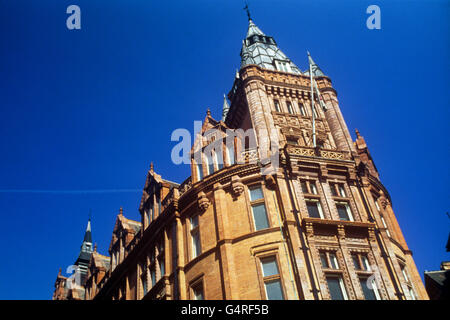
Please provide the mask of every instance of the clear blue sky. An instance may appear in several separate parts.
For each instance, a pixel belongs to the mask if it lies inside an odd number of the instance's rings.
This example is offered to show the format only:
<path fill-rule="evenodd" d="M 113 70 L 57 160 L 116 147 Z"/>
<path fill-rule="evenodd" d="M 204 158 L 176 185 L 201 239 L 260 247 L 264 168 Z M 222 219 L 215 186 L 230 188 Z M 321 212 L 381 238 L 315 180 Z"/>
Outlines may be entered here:
<path fill-rule="evenodd" d="M 220 117 L 223 93 L 228 93 L 240 62 L 239 51 L 247 29 L 247 18 L 240 0 L 225 1 L 49 0 L 32 1 L 2 0 L 0 6 L 0 209 L 2 227 L 0 270 L 0 299 L 50 299 L 58 269 L 73 264 L 79 251 L 90 208 L 92 212 L 93 237 L 101 253 L 107 253 L 117 212 L 122 205 L 127 217 L 139 220 L 140 192 L 77 192 L 81 190 L 142 189 L 150 161 L 154 161 L 156 171 L 169 180 L 181 182 L 190 174 L 186 165 L 176 166 L 170 162 L 171 132 L 178 127 L 193 130 L 193 120 L 203 120 L 209 106 L 215 119 Z M 272 1 L 252 0 L 250 4 L 253 20 L 266 34 L 274 36 L 281 49 L 304 71 L 307 67 L 306 49 L 310 52 L 323 71 L 330 76 L 337 91 L 342 111 L 351 132 L 357 127 L 366 140 L 384 183 L 392 195 L 394 209 L 421 274 L 426 270 L 438 269 L 441 261 L 450 259 L 444 248 L 449 232 L 450 221 L 444 213 L 449 210 L 449 37 L 449 1 L 336 1 L 310 0 Z M 72 4 L 80 5 L 82 14 L 81 31 L 71 31 L 66 28 L 66 7 Z M 367 30 L 365 8 L 375 3 L 381 7 L 381 30 Z M 49 190 L 53 192 L 12 192 L 12 190 Z"/>

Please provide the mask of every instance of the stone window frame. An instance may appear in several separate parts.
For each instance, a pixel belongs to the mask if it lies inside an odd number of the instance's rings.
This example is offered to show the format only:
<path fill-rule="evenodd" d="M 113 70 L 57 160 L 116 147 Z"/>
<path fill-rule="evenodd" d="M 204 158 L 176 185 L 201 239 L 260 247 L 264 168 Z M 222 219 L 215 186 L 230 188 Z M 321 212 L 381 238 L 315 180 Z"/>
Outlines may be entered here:
<path fill-rule="evenodd" d="M 274 226 L 269 211 L 268 200 L 268 196 L 265 184 L 262 180 L 257 182 L 252 182 L 246 185 L 245 195 L 246 199 L 248 216 L 250 224 L 251 232 L 256 232 L 272 228 Z M 256 230 L 255 220 L 253 214 L 253 205 L 257 205 L 259 204 L 264 204 L 265 206 L 266 216 L 268 224 L 268 227 L 264 229 Z M 252 201 L 250 197 L 250 189 L 254 189 L 256 187 L 260 187 L 263 194 L 263 198 Z"/>
<path fill-rule="evenodd" d="M 297 99 L 297 106 L 299 111 L 299 115 L 303 117 L 308 117 L 309 115 L 308 111 L 307 110 L 306 106 L 303 100 L 304 99 Z"/>
<path fill-rule="evenodd" d="M 335 199 L 334 203 L 340 219 L 340 221 L 348 221 L 353 222 L 355 221 L 354 218 L 349 201 L 336 201 Z M 338 205 L 344 205 L 346 209 L 347 217 L 348 215 L 349 220 L 344 220 L 339 216 L 339 212 Z"/>
<path fill-rule="evenodd" d="M 273 110 L 278 113 L 283 113 L 283 109 L 282 108 L 280 98 L 276 96 L 275 96 L 272 98 Z"/>
<path fill-rule="evenodd" d="M 295 109 L 294 105 L 292 101 L 288 99 L 285 100 L 285 101 L 287 113 L 291 115 L 297 115 L 297 113 Z M 290 109 L 289 107 L 290 105 Z"/>
<path fill-rule="evenodd" d="M 336 212 L 338 215 L 337 204 L 340 203 L 345 203 L 348 205 L 348 209 L 350 213 L 351 219 L 348 221 L 355 221 L 353 222 L 363 221 L 358 209 L 350 187 L 346 180 L 336 179 L 328 179 L 327 183 L 328 183 L 330 189 L 330 193 L 335 206 Z M 336 186 L 342 186 L 345 193 L 345 197 L 341 196 L 340 191 Z M 336 197 L 331 191 L 334 186 L 335 188 L 334 190 L 338 192 Z M 340 221 L 339 215 L 336 216 Z"/>
<path fill-rule="evenodd" d="M 166 251 L 164 234 L 163 232 L 161 239 L 158 240 L 156 244 L 156 251 L 158 252 L 155 252 L 156 256 L 156 260 L 158 264 L 159 274 L 159 278 L 157 282 L 163 278 L 167 270 L 166 266 L 165 251 Z M 164 270 L 161 270 L 161 263 L 162 261 L 162 265 Z M 161 272 L 164 271 L 164 274 Z"/>
<path fill-rule="evenodd" d="M 307 202 L 311 202 L 311 201 L 319 203 L 320 207 L 319 213 L 323 213 L 321 219 L 332 219 L 329 217 L 330 213 L 325 209 L 324 202 L 326 203 L 325 197 L 321 188 L 321 184 L 318 178 L 308 177 L 298 177 L 300 190 L 303 194 L 306 210 L 307 208 Z M 314 182 L 317 193 L 312 193 L 311 191 L 310 182 Z M 308 194 L 303 191 L 302 181 L 307 181 L 306 185 L 308 190 Z M 306 212 L 310 218 L 309 213 L 310 212 L 306 211 Z"/>
<path fill-rule="evenodd" d="M 355 295 L 353 287 L 354 285 L 350 276 L 350 272 L 347 268 L 345 257 L 343 250 L 340 246 L 334 245 L 317 245 L 314 249 L 315 253 L 314 256 L 319 258 L 318 263 L 321 272 L 319 277 L 326 286 L 326 294 L 324 298 L 331 299 L 331 297 L 328 286 L 327 281 L 327 276 L 333 277 L 333 276 L 342 278 L 342 283 L 345 289 L 345 294 L 348 300 L 354 299 Z M 339 269 L 323 268 L 320 258 L 320 251 L 334 251 L 337 258 Z"/>
<path fill-rule="evenodd" d="M 138 265 L 138 296 L 142 298 L 149 292 L 150 287 L 148 282 L 149 278 L 149 274 L 148 273 L 149 271 L 147 265 L 147 261 L 141 261 Z"/>
<path fill-rule="evenodd" d="M 156 248 L 154 246 L 150 251 L 148 259 L 148 271 L 150 274 L 150 278 L 149 276 L 148 282 L 150 285 L 149 287 L 149 291 L 154 287 L 159 280 L 159 278 L 158 280 L 157 269 Z"/>
<path fill-rule="evenodd" d="M 287 296 L 286 288 L 282 270 L 280 262 L 279 252 L 279 248 L 278 247 L 274 248 L 269 248 L 262 251 L 255 252 L 254 255 L 256 267 L 259 286 L 260 290 L 260 294 L 262 299 L 267 300 L 267 295 L 265 287 L 265 282 L 264 278 L 267 278 L 266 281 L 277 280 L 275 279 L 280 279 L 280 283 L 282 291 L 283 299 L 286 300 Z M 278 270 L 278 275 L 272 276 L 264 277 L 262 265 L 262 260 L 265 259 L 270 258 L 274 256 L 276 262 Z"/>
<path fill-rule="evenodd" d="M 351 264 L 352 268 L 355 272 L 359 280 L 359 276 L 365 277 L 369 277 L 375 274 L 374 278 L 375 284 L 377 288 L 379 296 L 380 296 L 380 300 L 387 300 L 389 299 L 387 295 L 386 290 L 385 284 L 383 281 L 381 268 L 376 261 L 374 253 L 368 248 L 354 247 L 349 247 L 348 250 L 349 256 L 351 260 Z M 366 270 L 356 270 L 352 258 L 352 254 L 359 254 L 366 255 L 369 264 L 371 269 L 370 271 Z M 378 271 L 373 269 L 373 267 L 377 267 Z M 359 289 L 363 295 L 362 288 Z M 358 283 L 359 287 L 361 285 Z"/>
<path fill-rule="evenodd" d="M 206 286 L 205 288 L 206 281 L 204 281 L 204 273 L 202 273 L 189 282 L 189 300 L 195 300 L 194 288 L 200 285 L 201 285 L 202 288 L 203 300 L 207 300 L 206 293 Z"/>
<path fill-rule="evenodd" d="M 330 250 L 318 249 L 319 256 L 322 269 L 324 272 L 331 271 L 341 270 L 341 266 L 338 260 L 337 255 L 337 249 L 333 250 Z M 327 267 L 324 267 L 322 261 L 322 259 L 320 257 L 321 254 L 325 254 L 326 261 L 327 263 Z M 332 260 L 330 256 L 333 253 L 335 260 L 332 264 Z M 336 268 L 334 268 L 332 267 L 333 263 L 338 267 Z"/>
<path fill-rule="evenodd" d="M 189 261 L 191 261 L 195 259 L 201 255 L 203 251 L 202 248 L 202 243 L 201 238 L 202 240 L 200 229 L 200 214 L 196 213 L 194 213 L 188 217 L 186 225 L 187 225 L 188 231 L 187 233 L 189 237 L 189 240 L 187 241 L 188 245 L 188 251 Z M 200 252 L 199 252 L 194 256 L 194 243 L 193 233 L 199 234 L 198 235 L 198 237 L 200 245 Z M 192 219 L 197 217 L 198 221 L 197 226 L 193 228 L 192 225 Z"/>
<path fill-rule="evenodd" d="M 418 295 L 417 294 L 412 281 L 411 278 L 411 274 L 408 269 L 408 266 L 405 259 L 397 255 L 396 256 L 397 260 L 400 270 L 402 274 L 401 282 L 405 284 L 408 290 L 408 294 L 412 299 L 410 300 L 417 300 Z"/>

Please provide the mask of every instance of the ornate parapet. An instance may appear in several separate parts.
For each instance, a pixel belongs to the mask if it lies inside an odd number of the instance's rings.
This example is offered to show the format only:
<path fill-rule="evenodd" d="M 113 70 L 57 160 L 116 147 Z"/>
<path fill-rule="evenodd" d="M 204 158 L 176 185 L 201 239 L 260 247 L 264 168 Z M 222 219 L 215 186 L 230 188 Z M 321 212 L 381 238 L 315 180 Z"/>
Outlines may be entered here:
<path fill-rule="evenodd" d="M 351 160 L 351 156 L 349 152 L 343 151 L 332 150 L 322 149 L 317 149 L 310 147 L 303 147 L 291 145 L 288 145 L 286 150 L 289 155 L 292 156 L 315 157 L 319 157 L 327 159 L 338 160 Z"/>

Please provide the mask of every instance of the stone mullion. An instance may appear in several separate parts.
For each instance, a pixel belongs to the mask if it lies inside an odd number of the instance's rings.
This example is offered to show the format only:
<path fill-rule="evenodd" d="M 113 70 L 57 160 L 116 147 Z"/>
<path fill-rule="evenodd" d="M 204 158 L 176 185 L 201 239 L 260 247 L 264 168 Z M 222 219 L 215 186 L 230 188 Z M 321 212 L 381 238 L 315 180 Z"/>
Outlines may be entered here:
<path fill-rule="evenodd" d="M 362 200 L 359 194 L 358 190 L 356 186 L 349 186 L 349 189 L 351 193 L 351 197 L 352 197 L 354 202 L 355 202 L 357 208 L 362 222 L 369 222 L 368 214 L 367 213 L 363 205 L 362 204 Z"/>
<path fill-rule="evenodd" d="M 383 225 L 381 221 L 380 215 L 375 205 L 371 196 L 366 196 L 371 194 L 370 188 L 370 184 L 365 177 L 362 177 L 362 184 L 363 182 L 362 190 L 373 216 L 376 220 L 380 237 L 379 236 L 380 242 L 377 243 L 385 249 L 387 269 L 388 267 L 391 271 L 392 275 L 391 280 L 396 282 L 398 289 L 402 292 L 398 292 L 401 296 L 400 298 L 395 292 L 395 297 L 392 297 L 392 299 L 400 299 L 406 295 L 404 293 L 406 288 L 405 285 L 401 279 L 402 276 L 400 268 L 398 264 L 396 256 L 391 244 L 389 237 L 387 235 Z M 373 215 L 373 212 L 375 212 L 378 214 Z M 394 287 L 396 285 L 393 283 Z"/>
<path fill-rule="evenodd" d="M 331 220 L 340 220 L 339 217 L 333 197 L 331 192 L 330 187 L 326 179 L 322 178 L 318 180 L 320 181 L 319 182 L 322 187 L 323 191 L 323 197 L 328 210 L 328 214 Z"/>
<path fill-rule="evenodd" d="M 297 283 L 297 290 L 302 292 L 301 296 L 307 300 L 312 300 L 314 297 L 311 292 L 310 282 L 305 268 L 301 268 L 301 266 L 305 266 L 306 262 L 302 252 L 300 249 L 301 243 L 298 232 L 295 225 L 286 223 L 288 236 L 286 240 L 290 240 L 290 244 L 293 256 L 291 260 L 295 260 L 295 265 L 291 267 L 295 268 L 294 276 L 297 275 L 296 280 L 301 283 Z M 296 220 L 294 216 L 294 209 L 291 205 L 288 188 L 286 180 L 278 178 L 277 184 L 279 188 L 279 192 L 281 199 L 280 204 L 283 208 L 284 215 L 287 222 L 295 222 Z M 299 206 L 295 202 L 294 206 Z M 289 250 L 288 253 L 290 255 Z"/>
<path fill-rule="evenodd" d="M 163 230 L 163 244 L 164 248 L 163 253 L 163 257 L 162 257 L 165 268 L 164 269 L 165 273 L 160 276 L 163 277 L 167 274 L 168 274 L 169 267 L 172 269 L 171 261 L 170 256 L 169 243 L 168 234 L 169 230 L 167 228 Z M 171 288 L 169 277 L 165 277 L 164 280 L 165 290 L 167 298 L 173 300 L 174 298 L 173 294 L 173 290 Z"/>
<path fill-rule="evenodd" d="M 313 258 L 308 236 L 303 231 L 299 236 L 300 243 L 299 247 L 304 254 L 305 263 L 304 265 L 306 268 L 308 263 L 311 269 L 311 275 L 307 274 L 306 270 L 302 270 L 302 264 L 298 263 L 299 272 L 300 274 L 305 273 L 305 277 L 307 277 L 307 282 L 309 286 L 309 290 L 308 293 L 305 287 L 305 299 L 308 295 L 314 300 L 314 292 L 313 283 L 317 284 L 317 294 L 319 299 L 323 299 L 324 292 L 328 292 L 322 290 L 323 286 L 322 284 L 323 280 L 318 274 L 317 270 L 322 270 L 317 268 Z M 294 197 L 297 201 L 298 212 L 297 212 L 300 225 L 303 218 L 307 217 L 306 213 L 307 211 L 305 200 L 301 191 L 300 183 L 298 179 L 293 179 L 292 182 Z M 314 245 L 314 240 L 312 237 L 311 241 L 313 241 L 313 247 Z M 312 226 L 310 226 L 309 230 L 312 231 Z M 309 233 L 313 236 L 312 232 Z M 302 281 L 302 285 L 304 284 Z"/>
<path fill-rule="evenodd" d="M 396 296 L 394 287 L 392 285 L 391 278 L 385 269 L 385 265 L 380 248 L 379 248 L 375 234 L 375 230 L 371 228 L 369 231 L 369 240 L 368 238 L 370 248 L 373 253 L 373 259 L 376 264 L 378 270 L 379 278 L 380 282 L 382 282 L 384 286 L 384 290 L 383 291 L 385 299 L 395 300 L 399 298 Z"/>
<path fill-rule="evenodd" d="M 350 300 L 356 300 L 355 287 L 355 283 L 358 284 L 359 280 L 357 277 L 356 272 L 352 269 L 353 263 L 350 259 L 351 259 L 346 241 L 345 229 L 342 225 L 338 225 L 337 229 L 338 237 L 337 235 L 339 246 L 341 250 L 341 256 L 338 255 L 338 260 L 340 257 L 340 265 L 342 265 L 343 275 L 343 279 L 346 284 L 347 294 Z"/>
<path fill-rule="evenodd" d="M 322 270 L 321 266 L 321 262 L 318 249 L 317 249 L 314 235 L 314 231 L 312 223 L 306 223 L 305 229 L 306 239 L 307 244 L 309 248 L 309 252 L 312 263 L 311 267 L 312 267 L 315 280 L 319 287 L 318 292 L 319 299 L 323 300 L 324 299 L 330 299 L 327 282 L 324 273 L 320 270 Z"/>
<path fill-rule="evenodd" d="M 178 278 L 179 292 L 179 296 L 180 300 L 187 300 L 187 295 L 185 275 L 184 269 L 185 261 L 185 252 L 184 239 L 183 228 L 182 224 L 181 219 L 177 210 L 175 211 L 176 221 L 176 227 L 177 249 L 177 268 L 176 266 Z"/>

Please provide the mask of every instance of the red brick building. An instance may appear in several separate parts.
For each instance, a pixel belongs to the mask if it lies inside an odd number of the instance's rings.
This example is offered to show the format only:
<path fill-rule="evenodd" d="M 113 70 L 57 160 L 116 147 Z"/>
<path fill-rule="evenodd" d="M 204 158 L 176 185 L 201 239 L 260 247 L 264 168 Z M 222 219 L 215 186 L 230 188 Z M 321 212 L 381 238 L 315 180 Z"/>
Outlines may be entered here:
<path fill-rule="evenodd" d="M 312 300 L 343 299 L 373 299 L 392 300 L 428 299 L 427 294 L 392 208 L 390 195 L 382 183 L 364 138 L 356 131 L 357 140 L 353 141 L 340 109 L 336 92 L 331 81 L 310 57 L 311 71 L 302 72 L 278 47 L 273 37 L 265 34 L 249 19 L 249 27 L 241 52 L 241 67 L 224 104 L 223 118 L 215 121 L 208 112 L 191 152 L 191 177 L 179 184 L 164 179 L 156 173 L 152 165 L 147 176 L 140 205 L 141 221 L 133 221 L 125 218 L 121 209 L 116 221 L 108 256 L 92 253 L 85 281 L 81 285 L 86 290 L 82 298 L 89 299 L 304 299 Z M 73 298 L 62 291 L 64 281 L 59 274 L 54 299 Z M 242 132 L 254 134 L 255 145 L 250 143 L 251 137 L 243 138 Z M 312 94 L 311 77 L 317 83 L 318 91 Z M 314 112 L 311 100 L 315 101 Z"/>

